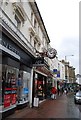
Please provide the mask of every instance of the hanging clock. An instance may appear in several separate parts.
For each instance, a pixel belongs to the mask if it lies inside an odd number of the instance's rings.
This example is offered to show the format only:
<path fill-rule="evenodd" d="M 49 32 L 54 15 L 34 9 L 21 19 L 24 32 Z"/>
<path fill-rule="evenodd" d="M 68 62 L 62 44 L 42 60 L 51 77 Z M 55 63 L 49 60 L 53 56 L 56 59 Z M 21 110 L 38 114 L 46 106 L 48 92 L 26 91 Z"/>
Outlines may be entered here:
<path fill-rule="evenodd" d="M 51 59 L 55 58 L 57 53 L 57 51 L 55 49 L 51 48 L 49 48 L 47 52 L 47 57 L 49 57 Z"/>

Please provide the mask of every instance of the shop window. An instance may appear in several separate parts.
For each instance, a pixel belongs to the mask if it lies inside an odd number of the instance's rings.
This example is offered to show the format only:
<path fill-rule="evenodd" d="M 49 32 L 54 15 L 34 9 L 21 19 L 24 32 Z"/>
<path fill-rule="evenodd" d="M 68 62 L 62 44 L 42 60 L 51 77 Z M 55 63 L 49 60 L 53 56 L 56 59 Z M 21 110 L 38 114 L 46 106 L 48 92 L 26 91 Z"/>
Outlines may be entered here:
<path fill-rule="evenodd" d="M 38 97 L 40 99 L 38 100 L 43 100 L 45 98 L 46 94 L 46 84 L 45 77 L 42 76 L 35 73 L 34 87 L 34 97 Z M 36 77 L 37 74 L 37 79 Z"/>
<path fill-rule="evenodd" d="M 29 95 L 29 87 L 30 77 L 30 73 L 29 73 L 25 71 L 20 70 L 19 73 L 17 81 L 17 89 L 18 103 L 20 103 L 26 101 L 28 101 L 29 97 L 28 99 Z"/>
<path fill-rule="evenodd" d="M 7 65 L 2 65 L 2 104 L 4 111 L 6 108 L 10 108 L 15 105 L 16 107 L 17 98 L 17 94 L 16 81 L 18 73 L 18 69 L 11 67 Z"/>

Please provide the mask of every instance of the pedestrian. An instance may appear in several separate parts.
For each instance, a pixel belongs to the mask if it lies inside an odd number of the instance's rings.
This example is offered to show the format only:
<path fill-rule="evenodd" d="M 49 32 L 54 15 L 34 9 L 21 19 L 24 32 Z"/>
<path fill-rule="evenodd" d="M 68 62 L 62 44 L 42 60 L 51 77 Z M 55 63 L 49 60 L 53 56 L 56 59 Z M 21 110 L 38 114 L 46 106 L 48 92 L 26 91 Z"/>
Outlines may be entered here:
<path fill-rule="evenodd" d="M 64 93 L 66 96 L 66 92 L 67 92 L 65 88 Z"/>
<path fill-rule="evenodd" d="M 52 87 L 51 92 L 52 93 L 51 97 L 52 99 L 56 99 L 57 90 L 56 87 Z"/>
<path fill-rule="evenodd" d="M 60 97 L 60 85 L 58 85 L 58 94 Z"/>
<path fill-rule="evenodd" d="M 64 93 L 66 96 L 68 92 L 67 88 L 65 88 Z"/>
<path fill-rule="evenodd" d="M 64 92 L 64 88 L 62 86 L 61 90 L 62 96 Z"/>

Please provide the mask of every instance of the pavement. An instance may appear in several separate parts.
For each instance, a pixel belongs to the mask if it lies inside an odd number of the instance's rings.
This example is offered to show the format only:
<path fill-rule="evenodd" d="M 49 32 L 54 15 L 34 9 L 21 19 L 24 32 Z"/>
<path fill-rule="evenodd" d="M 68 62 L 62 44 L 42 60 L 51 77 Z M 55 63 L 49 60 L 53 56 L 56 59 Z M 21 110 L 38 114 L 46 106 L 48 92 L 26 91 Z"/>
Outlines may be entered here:
<path fill-rule="evenodd" d="M 22 119 L 26 118 L 26 120 L 30 120 L 31 117 L 31 120 L 35 119 L 36 117 L 36 120 L 40 120 L 42 117 L 42 120 L 44 119 L 45 120 L 45 119 L 48 120 L 46 119 L 51 120 L 53 118 L 64 118 L 63 120 L 65 120 L 65 118 L 72 118 L 70 119 L 72 120 L 76 120 L 74 119 L 75 117 L 76 119 L 77 120 L 78 116 L 79 116 L 78 110 L 74 111 L 76 112 L 72 114 L 76 114 L 75 116 L 67 112 L 67 100 L 69 95 L 73 93 L 69 93 L 68 95 L 57 96 L 57 99 L 55 100 L 50 99 L 46 99 L 46 100 L 39 104 L 39 107 L 34 107 L 32 108 L 26 107 L 20 110 L 18 110 L 13 114 L 7 117 L 7 119 L 9 118 L 13 119 L 11 118 L 22 118 Z M 58 120 L 56 119 L 55 119 L 53 120 Z M 71 113 L 71 110 L 70 111 Z"/>

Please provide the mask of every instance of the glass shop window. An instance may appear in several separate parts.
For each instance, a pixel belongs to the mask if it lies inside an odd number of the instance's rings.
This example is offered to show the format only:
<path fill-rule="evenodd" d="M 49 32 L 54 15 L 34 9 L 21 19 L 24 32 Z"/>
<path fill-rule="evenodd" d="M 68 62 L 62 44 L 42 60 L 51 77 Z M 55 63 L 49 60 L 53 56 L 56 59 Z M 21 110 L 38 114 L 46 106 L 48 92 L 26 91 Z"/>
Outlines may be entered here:
<path fill-rule="evenodd" d="M 19 70 L 10 66 L 6 65 L 2 65 L 2 105 L 4 105 L 4 107 L 9 107 L 14 104 L 16 103 L 16 96 L 17 92 L 16 83 L 16 79 L 18 75 L 18 72 Z"/>

